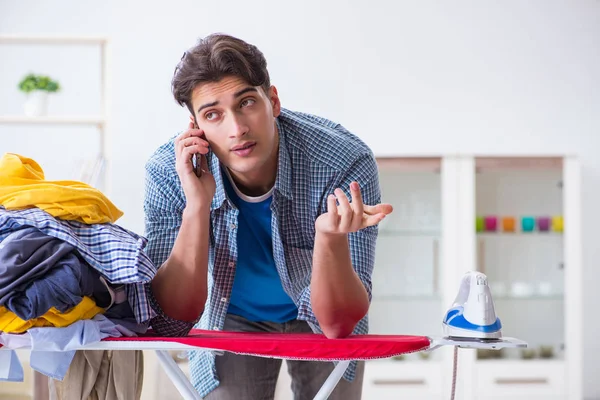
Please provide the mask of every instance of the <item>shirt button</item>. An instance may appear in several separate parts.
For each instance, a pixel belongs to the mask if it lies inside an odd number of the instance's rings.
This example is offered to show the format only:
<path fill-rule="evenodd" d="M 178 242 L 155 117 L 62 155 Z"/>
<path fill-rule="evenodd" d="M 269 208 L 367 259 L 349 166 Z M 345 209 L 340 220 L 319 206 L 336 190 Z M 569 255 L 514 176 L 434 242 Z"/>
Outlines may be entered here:
<path fill-rule="evenodd" d="M 213 330 L 217 331 L 221 329 L 220 328 L 216 326 L 215 327 L 214 325 Z"/>
<path fill-rule="evenodd" d="M 231 230 L 235 230 L 236 228 L 236 224 L 232 223 L 230 226 L 230 228 Z"/>
<path fill-rule="evenodd" d="M 229 300 L 227 298 L 223 297 L 221 298 L 221 302 L 226 302 Z"/>
<path fill-rule="evenodd" d="M 234 267 L 234 262 L 229 262 L 228 266 L 229 264 L 229 267 Z"/>

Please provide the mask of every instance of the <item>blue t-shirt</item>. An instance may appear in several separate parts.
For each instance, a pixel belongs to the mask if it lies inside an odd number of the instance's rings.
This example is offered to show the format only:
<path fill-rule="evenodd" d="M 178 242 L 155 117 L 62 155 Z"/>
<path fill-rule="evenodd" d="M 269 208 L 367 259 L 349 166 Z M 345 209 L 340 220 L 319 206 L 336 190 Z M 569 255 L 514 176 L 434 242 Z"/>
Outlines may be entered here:
<path fill-rule="evenodd" d="M 250 197 L 243 194 L 238 190 L 228 173 L 225 170 L 223 182 L 227 195 L 239 210 L 237 238 L 238 259 L 228 312 L 245 318 L 251 321 L 265 321 L 281 323 L 296 319 L 298 312 L 297 307 L 291 299 L 283 289 L 279 275 L 276 268 L 272 250 L 271 209 L 272 190 L 260 197 Z"/>

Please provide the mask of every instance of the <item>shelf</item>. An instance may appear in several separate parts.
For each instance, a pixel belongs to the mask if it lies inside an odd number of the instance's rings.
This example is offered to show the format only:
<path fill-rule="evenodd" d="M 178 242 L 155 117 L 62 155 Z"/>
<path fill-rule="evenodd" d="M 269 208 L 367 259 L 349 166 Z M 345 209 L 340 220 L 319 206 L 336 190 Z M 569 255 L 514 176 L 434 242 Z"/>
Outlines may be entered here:
<path fill-rule="evenodd" d="M 503 238 L 510 237 L 518 238 L 531 237 L 537 237 L 535 238 L 544 237 L 560 237 L 564 236 L 562 232 L 552 232 L 554 231 L 542 232 L 537 231 L 535 232 L 477 232 L 476 235 L 477 237 L 486 238 L 499 237 Z"/>
<path fill-rule="evenodd" d="M 390 368 L 397 366 L 401 368 L 404 367 L 432 367 L 430 366 L 438 367 L 442 365 L 440 360 L 436 358 L 433 358 L 434 354 L 432 353 L 427 353 L 423 352 L 424 354 L 428 354 L 428 356 L 420 355 L 421 352 L 412 353 L 404 354 L 404 358 L 400 359 L 396 358 L 392 358 L 378 359 L 368 360 L 368 363 L 372 365 L 384 366 Z M 421 358 L 423 357 L 430 357 L 428 358 Z"/>
<path fill-rule="evenodd" d="M 441 230 L 398 230 L 382 229 L 378 231 L 380 236 L 391 237 L 408 237 L 415 236 L 413 237 L 426 236 L 441 236 Z"/>
<path fill-rule="evenodd" d="M 0 34 L 0 43 L 9 44 L 87 44 L 85 45 L 94 44 L 103 44 L 109 40 L 105 37 L 83 36 L 50 36 L 18 35 Z"/>
<path fill-rule="evenodd" d="M 380 295 L 382 296 L 373 295 L 372 301 L 440 301 L 441 297 L 436 294 L 425 294 L 421 295 Z"/>
<path fill-rule="evenodd" d="M 372 301 L 441 301 L 441 296 L 437 294 L 424 294 L 422 295 L 373 295 Z M 494 295 L 492 286 L 492 296 L 494 301 L 563 301 L 564 299 L 563 294 L 549 295 L 514 296 L 508 295 Z"/>
<path fill-rule="evenodd" d="M 522 365 L 522 363 L 526 363 L 527 365 L 539 367 L 541 369 L 554 366 L 562 366 L 565 361 L 563 357 L 558 355 L 551 358 L 543 358 L 537 357 L 530 359 L 524 359 L 519 357 L 487 359 L 476 359 L 476 363 L 485 365 L 487 367 L 498 368 L 510 370 L 511 365 L 517 367 Z M 534 348 L 532 349 L 536 350 L 538 349 Z"/>
<path fill-rule="evenodd" d="M 386 157 L 382 156 L 380 157 L 376 157 L 376 161 L 379 167 L 380 168 L 387 172 L 429 172 L 439 174 L 441 169 L 441 157 Z"/>
<path fill-rule="evenodd" d="M 564 300 L 563 294 L 549 295 L 541 295 L 519 296 L 504 295 L 496 296 L 493 293 L 493 286 L 492 288 L 492 294 L 494 301 L 501 300 L 506 301 L 510 301 L 514 300 L 519 301 L 524 301 L 528 300 L 535 301 L 539 300 L 550 301 L 560 301 Z"/>
<path fill-rule="evenodd" d="M 105 121 L 105 118 L 100 116 L 42 116 L 38 117 L 22 116 L 0 116 L 0 123 L 9 124 L 54 124 L 58 125 L 62 124 L 67 125 L 104 125 Z"/>
<path fill-rule="evenodd" d="M 563 156 L 552 157 L 524 156 L 522 157 L 477 157 L 475 160 L 475 167 L 478 172 L 484 171 L 524 169 L 561 170 L 563 166 Z"/>

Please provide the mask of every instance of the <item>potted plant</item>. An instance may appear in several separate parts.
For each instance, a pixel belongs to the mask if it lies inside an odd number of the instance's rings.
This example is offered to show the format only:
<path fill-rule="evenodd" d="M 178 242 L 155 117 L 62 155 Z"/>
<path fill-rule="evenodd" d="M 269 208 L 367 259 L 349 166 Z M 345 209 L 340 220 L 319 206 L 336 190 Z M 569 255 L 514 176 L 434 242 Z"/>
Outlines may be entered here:
<path fill-rule="evenodd" d="M 41 116 L 47 114 L 48 97 L 49 93 L 54 93 L 59 91 L 60 87 L 59 83 L 48 76 L 29 73 L 19 83 L 19 89 L 27 95 L 27 98 L 24 107 L 25 114 L 29 116 Z"/>

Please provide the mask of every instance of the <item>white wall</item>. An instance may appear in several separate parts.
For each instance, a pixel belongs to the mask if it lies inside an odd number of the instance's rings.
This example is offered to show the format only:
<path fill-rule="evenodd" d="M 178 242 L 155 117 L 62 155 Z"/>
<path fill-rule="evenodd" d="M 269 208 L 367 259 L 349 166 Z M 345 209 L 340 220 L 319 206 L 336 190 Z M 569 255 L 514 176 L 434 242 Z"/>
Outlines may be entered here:
<path fill-rule="evenodd" d="M 599 323 L 596 317 L 600 296 L 595 286 L 600 276 L 596 225 L 600 220 L 600 1 L 461 2 L 323 1 L 282 2 L 278 1 L 240 1 L 208 2 L 199 0 L 86 2 L 67 0 L 61 2 L 0 0 L 0 33 L 105 34 L 113 38 L 112 78 L 113 180 L 112 200 L 125 212 L 120 224 L 143 233 L 143 164 L 154 148 L 186 125 L 187 113 L 176 105 L 170 94 L 170 76 L 183 51 L 199 37 L 214 31 L 232 33 L 258 45 L 268 58 L 273 83 L 278 86 L 285 107 L 321 114 L 340 122 L 361 136 L 379 154 L 412 154 L 454 152 L 515 153 L 570 152 L 583 159 L 585 295 L 585 395 L 600 399 L 600 387 L 595 372 L 600 366 Z M 74 141 L 66 150 L 67 130 L 0 126 L 0 152 L 15 151 L 34 157 L 56 174 L 68 168 L 66 161 L 78 157 L 76 145 L 92 150 L 97 141 L 92 132 L 77 131 Z M 40 52 L 16 59 L 28 63 L 39 62 L 40 69 L 56 73 L 64 82 L 75 81 L 54 103 L 53 111 L 86 110 L 97 103 L 97 90 L 81 91 L 94 64 L 91 55 L 73 59 Z M 10 50 L 0 48 L 0 112 L 19 112 L 21 97 L 13 88 L 23 71 L 14 60 L 8 61 Z"/>

